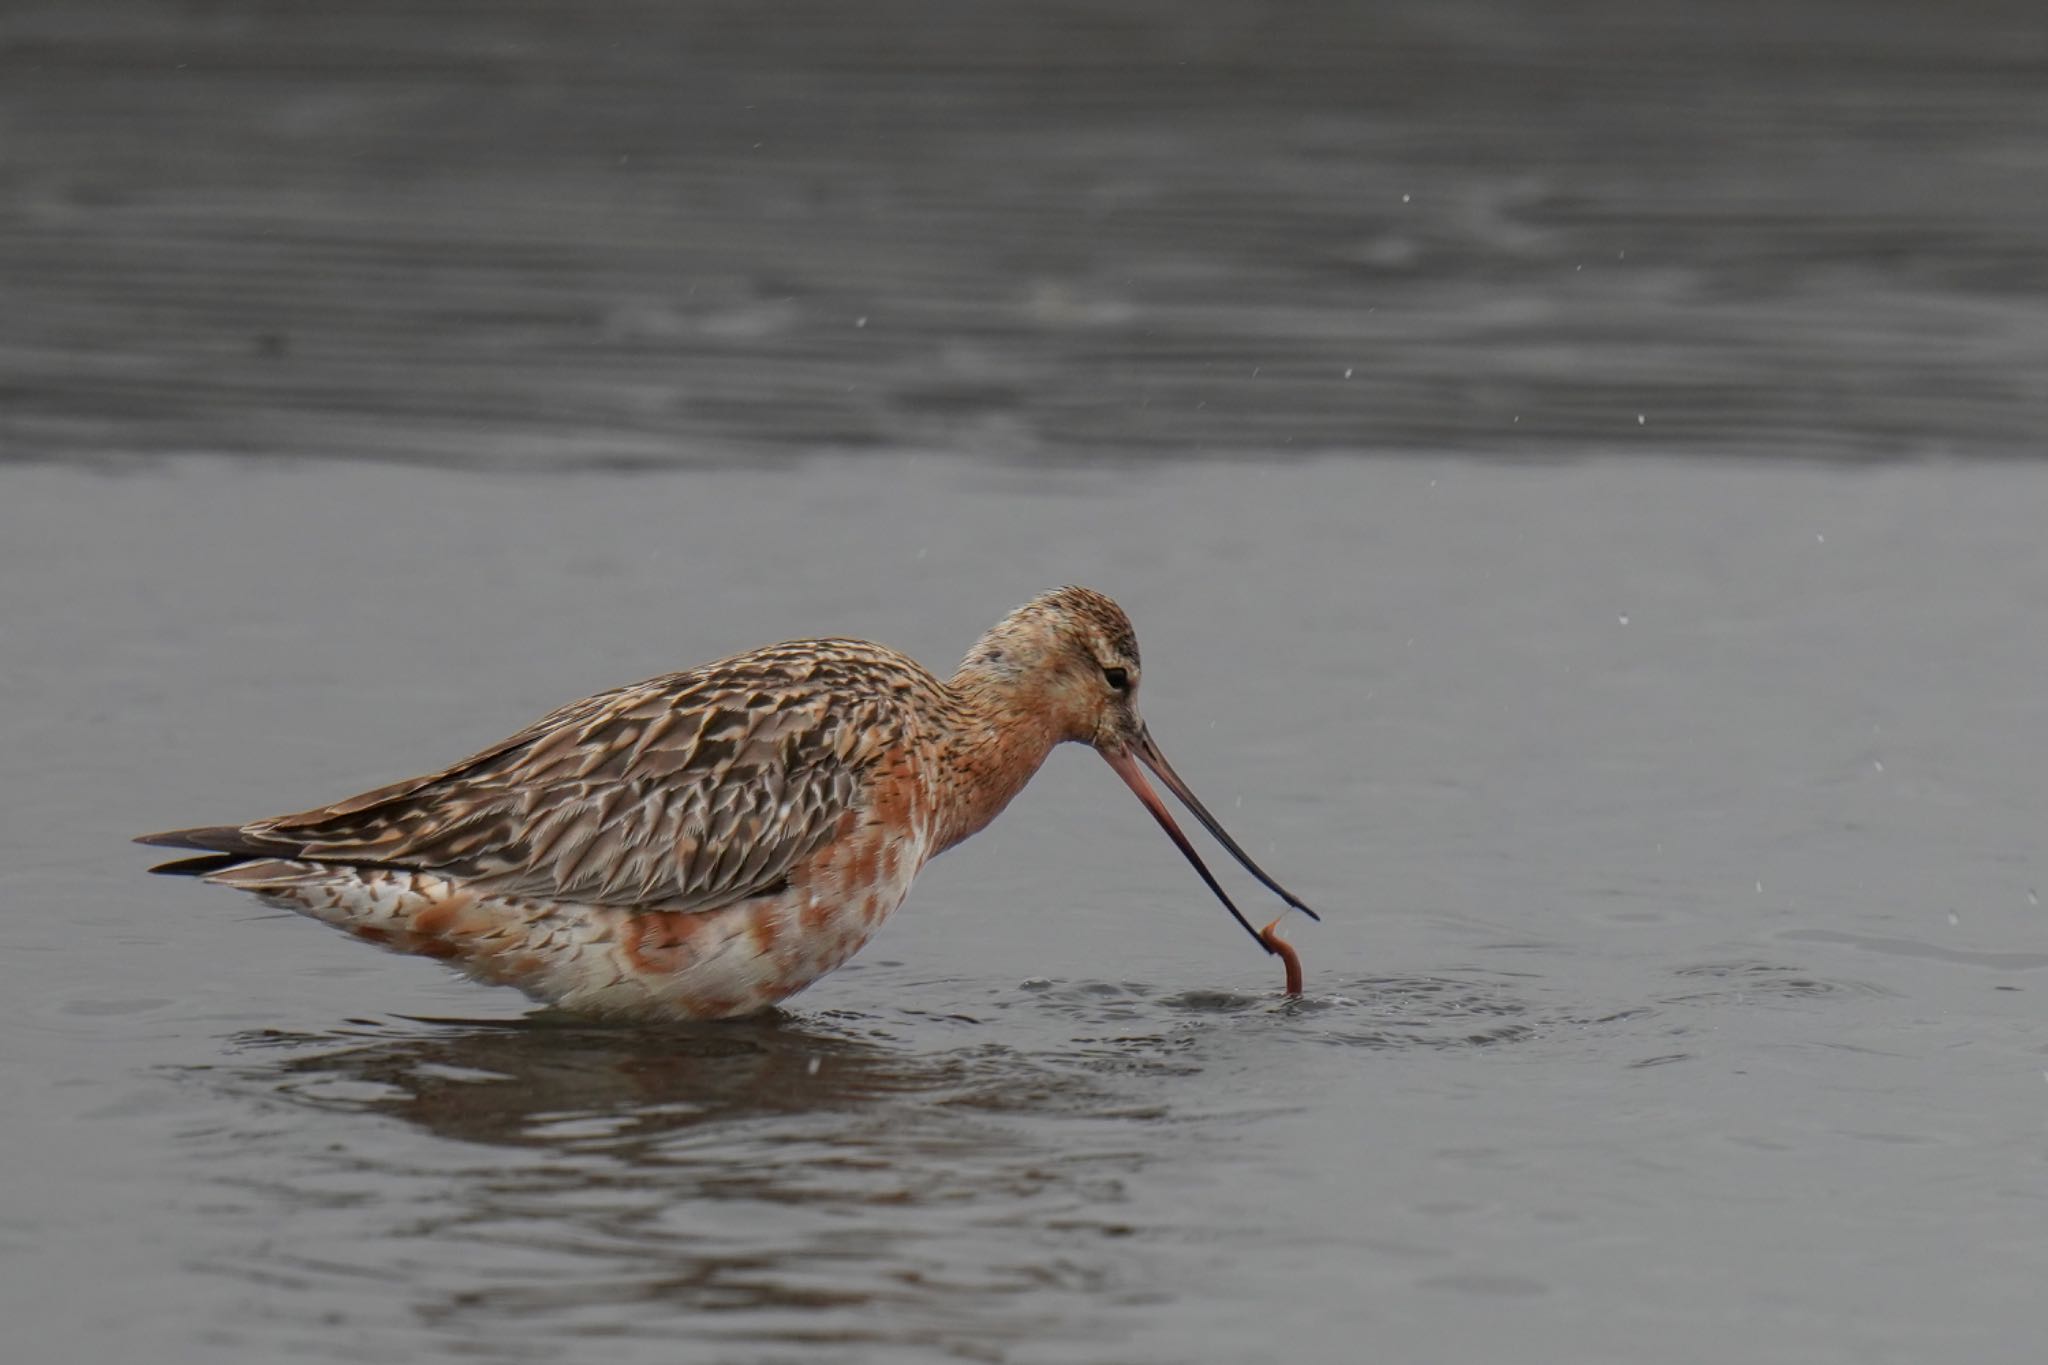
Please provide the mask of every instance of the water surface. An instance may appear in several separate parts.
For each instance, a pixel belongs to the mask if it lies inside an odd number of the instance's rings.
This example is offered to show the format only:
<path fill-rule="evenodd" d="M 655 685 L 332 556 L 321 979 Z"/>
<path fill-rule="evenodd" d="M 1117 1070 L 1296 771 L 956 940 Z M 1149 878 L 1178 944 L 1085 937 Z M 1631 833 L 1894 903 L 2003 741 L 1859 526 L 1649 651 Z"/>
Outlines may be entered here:
<path fill-rule="evenodd" d="M 0 13 L 0 1310 L 9 1361 L 1164 1362 L 1211 1360 L 1851 1365 L 2037 1361 L 2048 1272 L 2048 927 L 2039 904 L 2048 664 L 2048 33 L 2035 4 L 1967 3 L 1257 5 L 477 3 L 24 2 Z M 1007 606 L 1064 581 L 1116 594 L 1144 641 L 1147 715 L 1170 755 L 1258 858 L 1327 914 L 1292 926 L 1309 979 L 1296 1002 L 1096 758 L 1062 752 L 994 827 L 936 864 L 867 951 L 770 1020 L 658 1033 L 591 1029 L 210 887 L 147 878 L 136 832 L 295 810 L 445 763 L 572 697 L 782 637 L 862 634 L 946 668 Z"/>
<path fill-rule="evenodd" d="M 1591 449 L 1839 459 L 2039 453 L 2048 407 L 2048 26 L 2034 1 L 1809 0 L 1699 9 L 1631 0 L 1486 0 L 1387 6 L 1141 1 L 1107 8 L 929 0 L 676 5 L 657 0 L 501 5 L 362 0 L 334 10 L 236 0 L 16 1 L 0 19 L 0 355 L 0 458 L 119 462 L 175 451 L 580 467 L 774 459 L 810 449 L 962 451 L 1032 461 L 1366 449 L 1566 457 Z"/>
<path fill-rule="evenodd" d="M 1031 481 L 975 462 L 883 458 L 580 480 L 310 464 L 286 473 L 204 462 L 119 477 L 16 467 L 0 504 L 0 618 L 7 622 L 0 873 L 6 1321 L 23 1359 L 1132 1360 L 1354 1358 L 1361 1340 L 1393 1359 L 2023 1361 L 2036 1351 L 2048 1159 L 2038 854 L 2045 478 L 2033 465 L 1829 469 L 1599 461 L 1553 469 L 1428 460 L 1112 470 Z M 293 809 L 451 758 L 580 692 L 779 636 L 834 628 L 893 641 L 942 667 L 1011 602 L 1065 578 L 1102 585 L 1130 607 L 1147 653 L 1146 713 L 1176 762 L 1260 857 L 1328 915 L 1293 927 L 1310 979 L 1297 1002 L 1093 756 L 1064 750 L 993 828 L 932 866 L 874 944 L 777 1019 L 663 1034 L 590 1029 L 207 886 L 147 879 L 135 831 Z"/>

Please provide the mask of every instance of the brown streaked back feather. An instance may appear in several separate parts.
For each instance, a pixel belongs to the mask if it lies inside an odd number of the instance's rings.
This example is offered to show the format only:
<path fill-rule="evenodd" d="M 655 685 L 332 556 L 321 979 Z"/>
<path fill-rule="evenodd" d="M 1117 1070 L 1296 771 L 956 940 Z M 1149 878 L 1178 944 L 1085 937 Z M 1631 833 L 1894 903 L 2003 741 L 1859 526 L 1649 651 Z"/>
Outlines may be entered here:
<path fill-rule="evenodd" d="M 940 690 L 930 673 L 894 651 L 855 641 L 809 641 L 769 647 L 688 672 L 667 675 L 569 703 L 526 729 L 440 772 L 388 786 L 334 804 L 229 830 L 186 831 L 186 846 L 256 856 L 425 870 L 477 883 L 501 894 L 670 910 L 707 910 L 772 888 L 836 833 L 844 816 L 863 805 L 875 765 L 910 736 L 912 693 Z"/>

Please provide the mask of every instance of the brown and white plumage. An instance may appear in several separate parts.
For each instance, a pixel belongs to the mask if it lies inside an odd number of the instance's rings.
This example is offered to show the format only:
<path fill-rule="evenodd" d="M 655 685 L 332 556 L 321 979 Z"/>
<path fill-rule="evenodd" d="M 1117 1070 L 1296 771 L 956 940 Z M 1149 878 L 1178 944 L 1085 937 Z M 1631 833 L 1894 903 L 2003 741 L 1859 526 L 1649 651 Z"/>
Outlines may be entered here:
<path fill-rule="evenodd" d="M 517 986 L 539 999 L 598 1013 L 696 1019 L 752 1012 L 784 998 L 849 957 L 899 903 L 922 864 L 992 820 L 1061 740 L 1088 741 L 1107 756 L 1193 860 L 1195 856 L 1130 759 L 1141 757 L 1263 882 L 1280 889 L 1245 858 L 1159 757 L 1135 711 L 1138 653 L 1127 619 L 1107 596 L 1069 587 L 1027 602 L 984 636 L 949 682 L 884 646 L 839 639 L 788 642 L 581 699 L 453 766 L 323 807 L 246 824 L 148 835 L 141 842 L 208 851 L 158 868 L 248 890 L 395 949 L 440 957 L 480 979 Z"/>

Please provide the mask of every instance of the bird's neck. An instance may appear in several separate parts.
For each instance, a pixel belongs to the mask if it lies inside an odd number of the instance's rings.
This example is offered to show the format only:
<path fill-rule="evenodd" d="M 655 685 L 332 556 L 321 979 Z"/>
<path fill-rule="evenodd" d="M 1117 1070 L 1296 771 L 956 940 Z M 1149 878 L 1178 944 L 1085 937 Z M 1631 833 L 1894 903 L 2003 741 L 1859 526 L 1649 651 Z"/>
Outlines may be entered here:
<path fill-rule="evenodd" d="M 946 735 L 939 747 L 939 805 L 935 854 L 979 832 L 999 814 L 1028 782 L 1063 735 L 1053 716 L 1016 677 L 977 665 L 971 658 L 945 686 L 954 705 Z"/>

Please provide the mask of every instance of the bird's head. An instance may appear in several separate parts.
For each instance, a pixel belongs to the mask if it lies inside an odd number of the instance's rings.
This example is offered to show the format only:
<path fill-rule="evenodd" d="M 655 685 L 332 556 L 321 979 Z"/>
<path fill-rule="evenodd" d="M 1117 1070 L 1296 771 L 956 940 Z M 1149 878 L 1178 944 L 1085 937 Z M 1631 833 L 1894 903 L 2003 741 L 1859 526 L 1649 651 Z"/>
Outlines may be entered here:
<path fill-rule="evenodd" d="M 1129 749 L 1145 731 L 1136 706 L 1141 667 L 1134 632 L 1122 609 L 1110 597 L 1090 589 L 1068 586 L 1040 595 L 1010 613 L 983 636 L 962 666 L 1001 685 L 1015 696 L 1015 704 L 1050 723 L 1058 740 L 1088 743 L 1106 755 Z"/>
<path fill-rule="evenodd" d="M 1044 594 L 1017 608 L 984 635 L 963 663 L 962 673 L 1001 690 L 1014 714 L 1029 713 L 1052 727 L 1056 740 L 1089 743 L 1129 786 L 1236 919 L 1258 937 L 1206 867 L 1142 771 L 1147 768 L 1250 873 L 1290 905 L 1317 919 L 1316 913 L 1262 871 L 1211 814 L 1169 764 L 1151 736 L 1136 706 L 1142 670 L 1135 634 L 1124 611 L 1108 596 L 1085 587 L 1066 586 Z"/>

